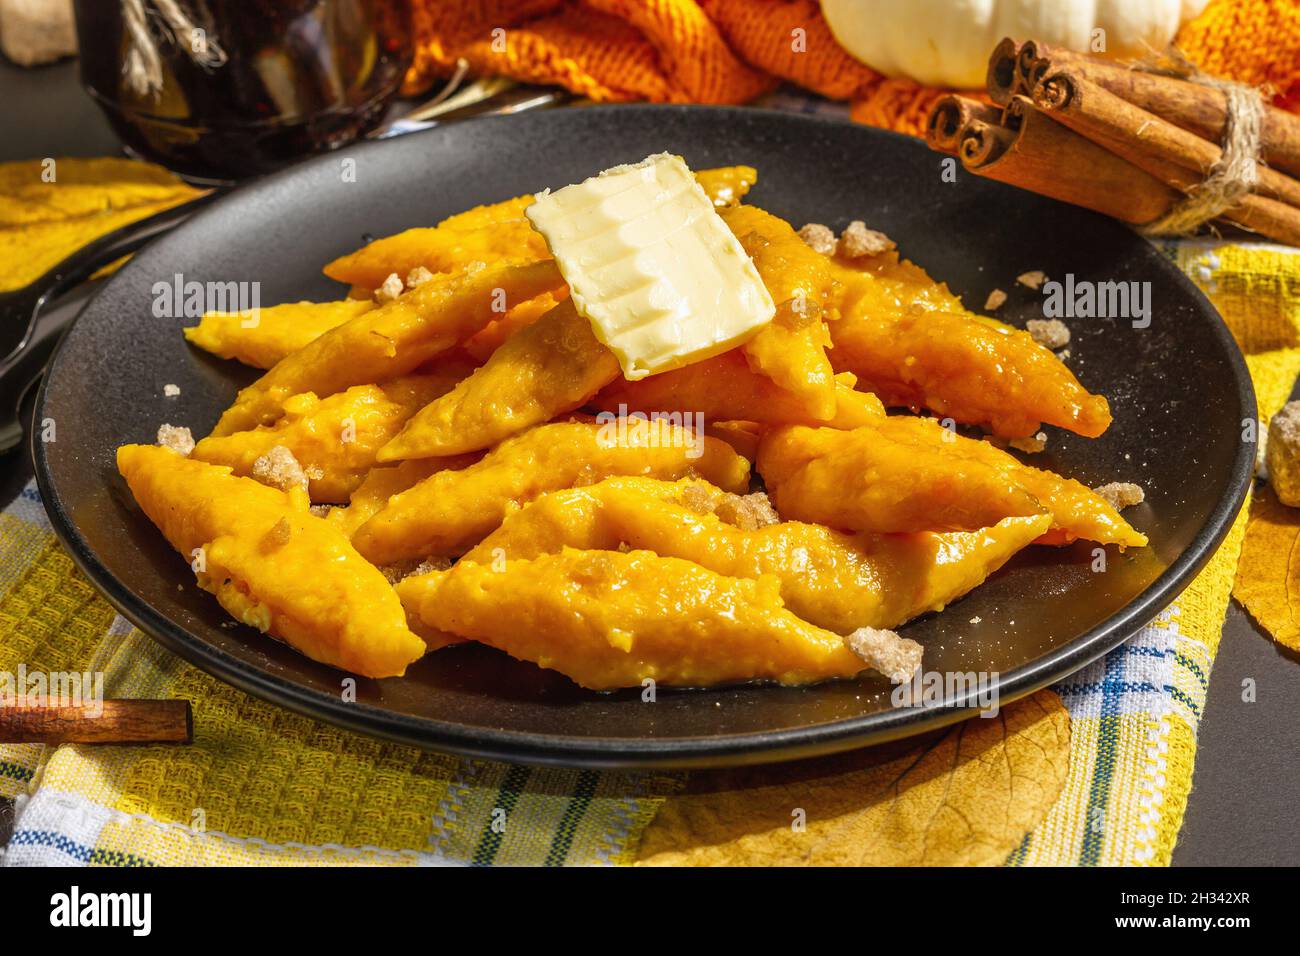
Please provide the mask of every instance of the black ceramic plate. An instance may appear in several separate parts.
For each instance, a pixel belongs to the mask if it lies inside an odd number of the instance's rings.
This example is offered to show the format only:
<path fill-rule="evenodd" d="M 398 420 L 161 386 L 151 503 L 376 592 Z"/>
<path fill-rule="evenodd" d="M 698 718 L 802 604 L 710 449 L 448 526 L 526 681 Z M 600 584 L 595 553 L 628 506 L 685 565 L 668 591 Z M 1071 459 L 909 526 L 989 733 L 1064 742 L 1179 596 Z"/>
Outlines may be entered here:
<path fill-rule="evenodd" d="M 875 677 L 799 689 L 759 687 L 660 692 L 656 703 L 643 703 L 636 692 L 602 695 L 581 691 L 562 677 L 473 644 L 431 654 L 400 679 L 360 682 L 358 703 L 341 701 L 341 674 L 229 620 L 133 502 L 113 466 L 115 446 L 152 440 L 161 421 L 207 432 L 250 373 L 187 347 L 179 329 L 192 320 L 154 317 L 154 285 L 180 274 L 188 281 L 260 281 L 262 304 L 341 295 L 319 267 L 365 240 L 436 221 L 473 205 L 580 180 L 604 168 L 661 151 L 679 152 L 695 168 L 740 163 L 758 166 L 761 178 L 750 199 L 796 224 L 817 221 L 838 228 L 859 217 L 894 238 L 904 252 L 978 308 L 994 287 L 1012 295 L 1000 314 L 1017 324 L 1041 314 L 1041 297 L 1015 285 L 1015 276 L 1034 269 L 1082 280 L 1148 282 L 1155 315 L 1149 329 L 1118 319 L 1073 320 L 1070 364 L 1087 386 L 1109 398 L 1116 422 L 1101 440 L 1089 441 L 1050 428 L 1048 449 L 1037 462 L 1088 483 L 1133 479 L 1146 488 L 1147 502 L 1128 515 L 1152 540 L 1147 550 L 1108 553 L 1105 573 L 1093 572 L 1091 547 L 1033 548 L 949 611 L 913 622 L 905 632 L 925 644 L 927 671 L 998 672 L 1003 703 L 1068 674 L 1117 645 L 1162 609 L 1212 553 L 1244 497 L 1254 451 L 1241 441 L 1242 420 L 1254 415 L 1254 399 L 1242 359 L 1213 307 L 1150 244 L 1109 220 L 962 174 L 955 184 L 941 179 L 941 158 L 912 140 L 859 126 L 787 114 L 736 109 L 628 107 L 575 109 L 471 121 L 334 154 L 239 189 L 138 255 L 92 300 L 63 342 L 40 395 L 37 420 L 54 419 L 58 441 L 34 446 L 41 490 L 56 529 L 81 567 L 125 616 L 192 663 L 259 697 L 351 729 L 438 749 L 522 761 L 595 766 L 728 764 L 810 755 L 909 735 L 969 715 L 971 699 L 950 699 L 941 707 L 895 709 L 885 680 Z M 180 385 L 179 398 L 162 396 L 167 383 Z M 350 158 L 356 176 L 341 175 Z"/>

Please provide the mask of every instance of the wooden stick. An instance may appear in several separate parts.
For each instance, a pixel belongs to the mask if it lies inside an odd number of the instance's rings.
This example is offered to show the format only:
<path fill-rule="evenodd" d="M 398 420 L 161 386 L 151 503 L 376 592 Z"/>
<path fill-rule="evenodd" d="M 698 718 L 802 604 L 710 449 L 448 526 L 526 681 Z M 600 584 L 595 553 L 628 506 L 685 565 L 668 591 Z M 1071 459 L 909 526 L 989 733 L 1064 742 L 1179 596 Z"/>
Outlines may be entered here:
<path fill-rule="evenodd" d="M 1133 224 L 1144 224 L 1160 218 L 1181 198 L 1178 192 L 1104 148 L 1043 115 L 1024 97 L 1014 97 L 1007 107 L 1006 127 L 994 127 L 976 120 L 971 123 L 960 147 L 963 165 L 971 172 L 1093 210 Z"/>
<path fill-rule="evenodd" d="M 74 706 L 0 706 L 0 743 L 189 743 L 192 739 L 192 716 L 190 702 L 182 700 L 104 700 L 99 714 L 93 714 L 89 708 Z"/>
<path fill-rule="evenodd" d="M 1222 142 L 1227 115 L 1226 98 L 1220 90 L 1179 78 L 1132 68 L 1099 58 L 1028 40 L 1018 51 L 1016 73 L 1020 92 L 1030 95 L 1048 74 L 1067 71 L 1102 87 L 1132 104 L 1215 143 Z M 1271 166 L 1300 176 L 1300 116 L 1266 105 L 1261 131 L 1261 158 Z"/>
<path fill-rule="evenodd" d="M 1046 75 L 1034 90 L 1033 103 L 1059 121 L 1085 136 L 1126 144 L 1128 149 L 1207 175 L 1223 154 L 1220 147 L 1125 100 L 1099 85 L 1068 71 Z M 1259 164 L 1256 193 L 1300 208 L 1300 181 Z"/>
<path fill-rule="evenodd" d="M 950 94 L 942 97 L 935 102 L 927 119 L 926 128 L 926 140 L 931 149 L 951 155 L 958 155 L 964 131 L 974 119 L 995 125 L 1000 122 L 1001 111 L 998 107 L 965 97 Z"/>

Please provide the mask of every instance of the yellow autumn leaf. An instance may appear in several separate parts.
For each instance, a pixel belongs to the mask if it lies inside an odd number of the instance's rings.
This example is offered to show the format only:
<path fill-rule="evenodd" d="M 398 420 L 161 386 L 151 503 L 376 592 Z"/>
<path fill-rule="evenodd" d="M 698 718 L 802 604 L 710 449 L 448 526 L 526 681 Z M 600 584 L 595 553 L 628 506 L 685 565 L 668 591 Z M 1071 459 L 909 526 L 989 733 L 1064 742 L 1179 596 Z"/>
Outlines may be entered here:
<path fill-rule="evenodd" d="M 668 798 L 644 833 L 638 855 L 638 865 L 998 865 L 1045 816 L 1064 786 L 1069 765 L 1069 715 L 1055 692 L 1044 690 L 1004 708 L 995 718 L 974 718 L 933 734 L 830 757 L 758 768 L 692 773 L 683 792 Z"/>
<path fill-rule="evenodd" d="M 0 164 L 0 292 L 15 289 L 33 282 L 69 254 L 93 240 L 120 227 L 201 195 L 204 191 L 188 185 L 163 168 L 143 162 L 119 158 L 62 158 Z"/>
<path fill-rule="evenodd" d="M 1256 492 L 1251 508 L 1233 593 L 1260 626 L 1279 642 L 1294 650 L 1300 650 L 1300 510 L 1284 506 L 1269 487 Z"/>

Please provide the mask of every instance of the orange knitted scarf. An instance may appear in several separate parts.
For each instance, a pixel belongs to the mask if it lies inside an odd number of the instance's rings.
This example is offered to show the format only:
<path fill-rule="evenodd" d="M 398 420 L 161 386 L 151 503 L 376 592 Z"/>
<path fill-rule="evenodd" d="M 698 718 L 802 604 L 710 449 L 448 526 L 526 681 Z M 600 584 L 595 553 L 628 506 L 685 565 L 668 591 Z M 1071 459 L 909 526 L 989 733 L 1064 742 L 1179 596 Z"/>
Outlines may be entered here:
<path fill-rule="evenodd" d="M 458 59 L 465 58 L 476 75 L 503 75 L 534 83 L 560 85 L 597 101 L 743 103 L 786 80 L 833 99 L 849 100 L 856 120 L 905 132 L 917 132 L 932 101 L 944 92 L 905 80 L 887 79 L 853 59 L 835 42 L 815 0 L 455 0 L 414 0 L 415 59 L 406 81 L 406 93 L 417 94 L 452 72 Z M 1277 104 L 1300 112 L 1300 5 L 1291 0 L 1212 0 L 1200 17 L 1184 26 L 1175 43 L 1206 72 L 1269 88 Z"/>

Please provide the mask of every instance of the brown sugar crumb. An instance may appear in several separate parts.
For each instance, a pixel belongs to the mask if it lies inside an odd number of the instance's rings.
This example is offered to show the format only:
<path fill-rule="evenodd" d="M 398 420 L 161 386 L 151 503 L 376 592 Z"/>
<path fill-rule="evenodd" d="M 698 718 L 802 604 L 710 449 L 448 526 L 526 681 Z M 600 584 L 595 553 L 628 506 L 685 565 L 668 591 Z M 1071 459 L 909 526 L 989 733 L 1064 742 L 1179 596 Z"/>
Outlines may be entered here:
<path fill-rule="evenodd" d="M 875 230 L 868 229 L 863 221 L 852 221 L 840 236 L 840 249 L 846 257 L 853 259 L 878 255 L 893 250 L 896 244 L 884 234 Z"/>
<path fill-rule="evenodd" d="M 327 504 L 313 504 L 309 506 L 309 513 L 318 518 L 326 518 L 332 509 L 337 506 Z"/>
<path fill-rule="evenodd" d="M 1018 284 L 1034 290 L 1039 290 L 1045 284 L 1048 279 L 1046 273 L 1040 270 L 1033 270 L 1019 275 L 1016 280 Z"/>
<path fill-rule="evenodd" d="M 766 493 L 761 491 L 742 496 L 729 493 L 718 506 L 715 512 L 719 519 L 742 530 L 749 531 L 780 523 L 780 518 Z"/>
<path fill-rule="evenodd" d="M 289 542 L 292 530 L 287 518 L 282 517 L 264 536 L 263 545 L 268 550 L 278 549 Z"/>
<path fill-rule="evenodd" d="M 698 514 L 712 514 L 715 509 L 715 496 L 705 487 L 693 484 L 685 486 L 679 499 L 682 506 Z"/>
<path fill-rule="evenodd" d="M 427 574 L 437 571 L 446 571 L 453 565 L 449 558 L 437 556 L 431 556 L 419 561 L 412 559 L 385 566 L 378 568 L 390 584 L 396 584 L 408 577 Z"/>
<path fill-rule="evenodd" d="M 1041 431 L 1032 436 L 1014 439 L 1008 442 L 1009 446 L 1018 450 L 1029 453 L 1037 453 L 1043 451 L 1046 445 L 1047 437 L 1045 433 Z"/>
<path fill-rule="evenodd" d="M 994 311 L 1001 307 L 1007 300 L 1007 294 L 1002 290 L 996 287 L 989 294 L 984 305 L 985 311 Z"/>
<path fill-rule="evenodd" d="M 445 571 L 451 568 L 452 562 L 450 558 L 443 556 L 430 556 L 421 561 L 411 573 L 417 575 L 421 575 L 431 573 L 435 571 Z"/>
<path fill-rule="evenodd" d="M 743 496 L 724 492 L 707 485 L 686 485 L 676 500 L 678 504 L 700 515 L 714 514 L 722 521 L 740 529 L 749 531 L 775 524 L 781 520 L 766 493 L 756 492 Z"/>
<path fill-rule="evenodd" d="M 1139 485 L 1129 482 L 1112 482 L 1093 489 L 1096 494 L 1117 510 L 1142 503 L 1145 497 L 1143 490 Z"/>
<path fill-rule="evenodd" d="M 799 230 L 798 235 L 813 250 L 824 255 L 833 255 L 836 248 L 836 241 L 833 231 L 827 226 L 817 223 L 807 223 Z"/>
<path fill-rule="evenodd" d="M 418 266 L 410 271 L 407 276 L 405 282 L 406 289 L 413 289 L 424 283 L 433 279 L 434 275 L 430 270 L 423 266 Z"/>
<path fill-rule="evenodd" d="M 379 569 L 390 585 L 395 585 L 411 573 L 412 567 L 410 562 L 391 565 L 380 566 Z"/>
<path fill-rule="evenodd" d="M 309 482 L 308 476 L 290 450 L 284 446 L 278 445 L 273 447 L 266 453 L 254 461 L 252 468 L 252 477 L 262 483 L 286 491 L 296 486 L 306 489 Z"/>
<path fill-rule="evenodd" d="M 1286 404 L 1270 421 L 1266 437 L 1265 458 L 1268 480 L 1281 502 L 1290 507 L 1300 507 L 1300 401 L 1293 401 Z"/>
<path fill-rule="evenodd" d="M 391 273 L 374 292 L 374 299 L 378 304 L 382 305 L 392 301 L 402 295 L 405 290 L 405 286 L 400 276 L 396 273 Z"/>
<path fill-rule="evenodd" d="M 156 444 L 173 450 L 184 456 L 188 456 L 193 450 L 196 445 L 189 427 L 177 426 L 164 423 L 158 429 L 156 440 Z"/>
<path fill-rule="evenodd" d="M 864 627 L 854 631 L 845 638 L 846 646 L 867 664 L 896 683 L 908 682 L 922 664 L 923 646 L 915 641 L 903 638 L 892 630 Z"/>
<path fill-rule="evenodd" d="M 1062 348 L 1070 342 L 1071 335 L 1068 327 L 1060 319 L 1034 319 L 1026 322 L 1026 330 L 1036 343 L 1052 350 Z"/>

